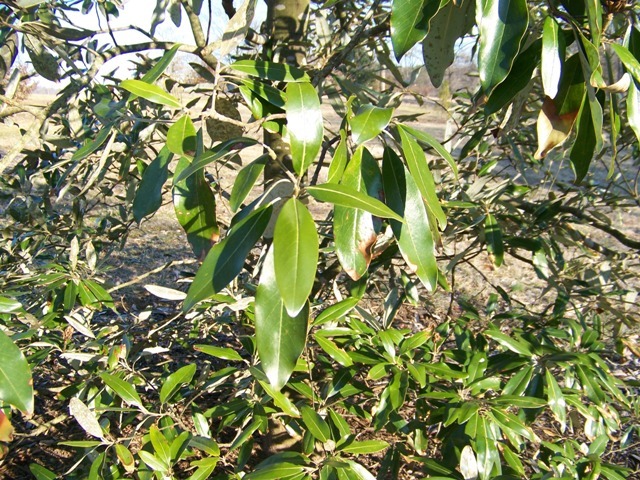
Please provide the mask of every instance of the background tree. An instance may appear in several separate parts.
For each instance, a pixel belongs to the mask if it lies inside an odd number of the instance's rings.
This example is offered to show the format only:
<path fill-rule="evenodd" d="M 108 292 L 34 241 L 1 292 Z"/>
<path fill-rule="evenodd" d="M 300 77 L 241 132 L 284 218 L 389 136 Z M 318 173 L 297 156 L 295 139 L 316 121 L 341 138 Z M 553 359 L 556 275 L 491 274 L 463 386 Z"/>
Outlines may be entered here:
<path fill-rule="evenodd" d="M 24 414 L 32 414 L 37 448 L 47 448 L 38 436 L 56 427 L 48 412 L 70 429 L 55 439 L 78 455 L 72 463 L 33 455 L 28 470 L 37 478 L 210 478 L 415 478 L 483 479 L 496 478 L 626 478 L 639 468 L 631 453 L 638 436 L 637 341 L 638 246 L 637 238 L 640 41 L 637 5 L 623 2 L 429 1 L 268 2 L 264 28 L 252 29 L 256 1 L 221 4 L 229 19 L 223 35 L 214 37 L 215 1 L 157 0 L 149 33 L 131 26 L 146 39 L 137 43 L 122 40 L 112 21 L 128 11 L 119 1 L 7 1 L 0 8 L 0 72 L 5 78 L 2 118 L 19 122 L 21 132 L 0 160 L 3 212 L 0 357 L 0 440 L 9 474 L 19 478 L 28 441 L 12 441 L 13 430 L 28 436 Z M 160 326 L 111 294 L 146 280 L 153 271 L 120 285 L 107 271 L 111 256 L 168 201 L 199 264 L 185 292 L 176 284 L 145 286 L 164 301 L 181 302 L 181 311 Z M 454 125 L 448 138 L 434 138 L 419 120 L 435 103 L 418 93 L 416 71 L 399 68 L 399 60 L 419 48 L 432 85 L 439 86 L 462 48 L 472 48 L 479 77 L 455 94 L 439 120 Z M 14 100 L 10 80 L 20 50 L 40 77 L 61 84 L 56 98 L 42 108 Z M 164 22 L 189 23 L 194 45 L 157 39 L 156 30 Z M 136 53 L 128 79 L 111 70 L 109 61 Z M 188 56 L 193 75 L 170 78 L 178 52 Z M 459 286 L 474 273 L 473 287 Z M 98 31 L 83 21 L 98 18 Z"/>

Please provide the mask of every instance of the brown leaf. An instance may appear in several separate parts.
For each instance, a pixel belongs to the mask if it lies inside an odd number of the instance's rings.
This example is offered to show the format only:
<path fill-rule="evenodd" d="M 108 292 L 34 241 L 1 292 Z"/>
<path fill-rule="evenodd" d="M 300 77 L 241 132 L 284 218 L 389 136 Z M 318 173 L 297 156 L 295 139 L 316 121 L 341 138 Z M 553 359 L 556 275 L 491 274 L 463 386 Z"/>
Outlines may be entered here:
<path fill-rule="evenodd" d="M 555 102 L 550 97 L 545 97 L 545 99 L 537 121 L 538 149 L 535 154 L 535 159 L 540 159 L 547 155 L 553 148 L 562 144 L 569 135 L 578 114 L 578 110 L 558 115 Z"/>

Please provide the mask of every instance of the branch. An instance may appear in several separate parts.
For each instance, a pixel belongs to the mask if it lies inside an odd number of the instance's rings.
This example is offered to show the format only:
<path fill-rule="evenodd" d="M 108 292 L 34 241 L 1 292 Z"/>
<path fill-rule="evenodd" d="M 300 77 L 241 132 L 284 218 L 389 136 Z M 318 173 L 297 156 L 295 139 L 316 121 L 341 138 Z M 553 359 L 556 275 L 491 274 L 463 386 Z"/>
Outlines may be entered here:
<path fill-rule="evenodd" d="M 201 50 L 205 47 L 207 43 L 207 38 L 202 28 L 200 20 L 198 16 L 191 6 L 191 2 L 187 0 L 181 0 L 182 5 L 187 13 L 196 44 Z"/>

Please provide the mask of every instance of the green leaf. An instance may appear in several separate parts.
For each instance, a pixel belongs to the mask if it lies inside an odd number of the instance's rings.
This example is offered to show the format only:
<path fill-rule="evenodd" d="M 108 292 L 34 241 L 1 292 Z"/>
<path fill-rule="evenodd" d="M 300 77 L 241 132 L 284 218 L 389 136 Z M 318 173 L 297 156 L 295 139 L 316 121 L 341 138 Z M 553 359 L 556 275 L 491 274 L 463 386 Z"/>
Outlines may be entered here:
<path fill-rule="evenodd" d="M 237 150 L 260 143 L 254 139 L 243 137 L 239 137 L 223 142 L 204 152 L 196 155 L 192 162 L 184 170 L 175 172 L 174 180 L 174 184 L 181 182 L 201 170 L 206 166 L 216 161 Z"/>
<path fill-rule="evenodd" d="M 99 149 L 105 142 L 109 136 L 111 132 L 113 125 L 109 124 L 104 126 L 98 133 L 95 139 L 86 143 L 76 151 L 72 157 L 72 161 L 79 161 L 84 159 Z"/>
<path fill-rule="evenodd" d="M 338 451 L 342 452 L 356 455 L 377 453 L 389 447 L 388 442 L 381 440 L 368 440 L 364 441 L 354 441 L 340 447 Z"/>
<path fill-rule="evenodd" d="M 233 185 L 229 202 L 231 210 L 235 212 L 238 210 L 242 203 L 250 193 L 259 177 L 262 173 L 269 159 L 269 155 L 262 155 L 241 169 L 238 173 Z"/>
<path fill-rule="evenodd" d="M 380 201 L 349 186 L 342 184 L 333 184 L 327 183 L 306 188 L 306 191 L 317 200 L 345 207 L 361 209 L 379 217 L 386 218 L 392 218 L 399 222 L 405 221 L 400 216 Z"/>
<path fill-rule="evenodd" d="M 495 468 L 500 469 L 500 459 L 498 447 L 498 443 L 495 439 L 490 438 L 491 432 L 487 421 L 483 416 L 478 416 L 477 423 L 477 433 L 473 441 L 477 459 L 477 466 L 480 480 L 486 480 L 490 479 Z"/>
<path fill-rule="evenodd" d="M 305 72 L 298 68 L 290 66 L 286 64 L 255 60 L 241 60 L 229 65 L 229 68 L 247 75 L 267 80 L 287 82 L 309 82 L 310 78 Z"/>
<path fill-rule="evenodd" d="M 640 84 L 640 63 L 632 53 L 627 48 L 622 45 L 614 43 L 610 43 L 612 48 L 618 56 L 620 60 L 623 64 L 627 72 L 630 74 L 637 84 Z"/>
<path fill-rule="evenodd" d="M 134 217 L 138 223 L 146 216 L 156 212 L 160 207 L 162 203 L 162 189 L 168 177 L 168 168 L 173 156 L 166 145 L 144 171 L 140 184 L 137 189 L 132 208 Z"/>
<path fill-rule="evenodd" d="M 640 142 L 640 87 L 635 82 L 631 82 L 627 95 L 626 103 L 627 111 L 627 117 L 629 125 L 635 133 L 638 142 Z"/>
<path fill-rule="evenodd" d="M 440 4 L 440 0 L 393 0 L 392 5 L 390 24 L 392 45 L 396 60 L 400 60 L 403 55 L 424 38 L 428 31 L 430 19 L 435 15 L 439 8 Z"/>
<path fill-rule="evenodd" d="M 427 160 L 423 150 L 415 140 L 401 127 L 398 128 L 401 139 L 403 153 L 408 167 L 413 179 L 423 198 L 426 202 L 427 207 L 437 221 L 440 229 L 445 230 L 447 223 L 447 219 L 436 193 L 435 182 L 428 166 Z"/>
<path fill-rule="evenodd" d="M 275 225 L 273 242 L 276 282 L 286 309 L 290 316 L 295 317 L 304 307 L 311 292 L 315 278 L 319 253 L 317 229 L 314 220 L 305 206 L 295 198 L 290 198 L 283 206 L 279 214 Z"/>
<path fill-rule="evenodd" d="M 194 346 L 194 350 L 199 351 L 208 355 L 218 358 L 226 360 L 235 361 L 243 361 L 243 359 L 237 351 L 231 348 L 208 345 L 198 344 Z"/>
<path fill-rule="evenodd" d="M 545 400 L 535 397 L 512 395 L 502 395 L 491 400 L 491 403 L 498 405 L 510 406 L 522 408 L 539 408 L 544 407 L 547 403 Z"/>
<path fill-rule="evenodd" d="M 149 435 L 156 457 L 162 464 L 165 470 L 170 468 L 171 464 L 171 449 L 167 440 L 156 425 L 152 424 L 149 430 Z"/>
<path fill-rule="evenodd" d="M 197 303 L 219 292 L 229 284 L 242 270 L 246 258 L 268 225 L 272 211 L 272 207 L 268 206 L 257 210 L 233 226 L 225 238 L 210 250 L 198 271 L 184 301 L 183 310 L 185 312 L 191 309 Z"/>
<path fill-rule="evenodd" d="M 135 80 L 125 80 L 120 83 L 120 87 L 139 97 L 143 98 L 151 102 L 171 107 L 180 108 L 182 107 L 178 99 L 171 95 L 161 88 L 155 85 L 139 80 Z"/>
<path fill-rule="evenodd" d="M 32 377 L 28 362 L 22 352 L 4 332 L 0 329 L 0 400 L 5 403 L 12 405 L 26 414 L 33 414 L 34 402 L 34 394 L 32 384 Z"/>
<path fill-rule="evenodd" d="M 163 462 L 158 458 L 151 453 L 143 450 L 138 451 L 138 455 L 143 462 L 150 468 L 154 471 L 161 472 L 167 472 L 170 467 Z"/>
<path fill-rule="evenodd" d="M 273 400 L 275 405 L 279 407 L 286 415 L 293 417 L 300 417 L 300 413 L 296 406 L 292 402 L 288 397 L 279 391 L 275 390 L 270 384 L 265 382 L 261 380 L 258 380 L 260 384 L 265 391 Z"/>
<path fill-rule="evenodd" d="M 399 128 L 410 134 L 419 141 L 431 147 L 448 163 L 454 174 L 456 181 L 458 178 L 458 168 L 454 159 L 451 155 L 434 137 L 427 133 L 413 128 L 403 124 L 398 124 Z"/>
<path fill-rule="evenodd" d="M 393 108 L 381 108 L 370 105 L 364 105 L 358 109 L 357 113 L 349 122 L 351 127 L 352 137 L 356 145 L 359 145 L 378 136 L 388 125 L 393 113 Z"/>
<path fill-rule="evenodd" d="M 278 463 L 269 464 L 262 468 L 260 468 L 248 474 L 243 477 L 244 480 L 278 480 L 282 479 L 285 480 L 304 472 L 304 467 L 297 464 L 286 462 L 276 462 Z"/>
<path fill-rule="evenodd" d="M 274 389 L 278 391 L 282 389 L 289 379 L 306 344 L 307 326 L 309 314 L 309 308 L 307 302 L 297 315 L 291 316 L 287 313 L 281 294 L 276 281 L 274 259 L 274 248 L 270 248 L 265 258 L 255 299 L 255 329 L 256 345 L 259 357 L 262 363 L 262 368 Z"/>
<path fill-rule="evenodd" d="M 548 16 L 545 21 L 543 29 L 541 60 L 541 73 L 543 86 L 545 95 L 551 98 L 555 98 L 558 93 L 559 89 L 566 46 L 564 40 L 564 36 L 556 19 L 552 16 Z"/>
<path fill-rule="evenodd" d="M 189 115 L 184 115 L 168 129 L 166 141 L 166 146 L 172 154 L 178 155 L 180 156 L 185 155 L 194 156 L 196 149 L 196 129 Z"/>
<path fill-rule="evenodd" d="M 135 460 L 129 449 L 125 445 L 117 443 L 119 444 L 115 444 L 115 452 L 117 457 L 119 461 L 124 467 L 126 471 L 130 473 L 135 470 Z"/>
<path fill-rule="evenodd" d="M 488 252 L 493 264 L 497 267 L 502 266 L 504 254 L 504 249 L 501 229 L 495 218 L 492 214 L 488 213 L 485 219 L 484 230 L 487 252 Z"/>
<path fill-rule="evenodd" d="M 327 179 L 327 183 L 339 183 L 342 177 L 348 162 L 348 155 L 347 148 L 346 133 L 343 128 L 340 132 L 341 140 L 336 148 L 330 164 Z"/>
<path fill-rule="evenodd" d="M 531 441 L 538 441 L 538 439 L 531 429 L 524 424 L 517 416 L 505 410 L 491 406 L 490 414 L 498 425 L 502 428 L 503 431 L 509 431 L 514 434 L 525 438 Z"/>
<path fill-rule="evenodd" d="M 134 406 L 144 409 L 141 399 L 132 384 L 126 382 L 117 376 L 107 373 L 101 373 L 100 377 L 108 387 L 112 389 L 127 405 Z"/>
<path fill-rule="evenodd" d="M 324 443 L 330 439 L 331 435 L 329 426 L 325 420 L 312 408 L 305 405 L 301 409 L 302 420 L 309 431 L 316 439 Z"/>
<path fill-rule="evenodd" d="M 384 153 L 383 166 L 383 181 L 386 200 L 391 209 L 404 218 L 405 222 L 401 223 L 394 220 L 389 220 L 402 255 L 410 269 L 414 272 L 429 291 L 434 290 L 437 284 L 438 272 L 435 256 L 435 247 L 426 209 L 420 193 L 411 175 L 394 152 L 387 148 Z"/>
<path fill-rule="evenodd" d="M 54 480 L 58 478 L 57 474 L 40 465 L 36 463 L 32 463 L 28 465 L 31 473 L 32 473 L 36 480 Z"/>
<path fill-rule="evenodd" d="M 566 402 L 564 396 L 560 387 L 553 374 L 547 369 L 545 372 L 545 376 L 547 391 L 548 405 L 557 421 L 560 423 L 561 432 L 565 432 L 567 419 Z"/>
<path fill-rule="evenodd" d="M 533 369 L 530 365 L 526 365 L 526 366 L 519 370 L 507 383 L 504 388 L 502 392 L 503 395 L 516 396 L 520 395 L 526 391 L 533 376 Z"/>
<path fill-rule="evenodd" d="M 187 234 L 187 238 L 195 254 L 199 258 L 205 257 L 219 237 L 219 229 L 216 216 L 216 199 L 204 175 L 204 171 L 200 169 L 197 174 L 192 175 L 182 181 L 174 182 L 173 193 L 173 201 L 176 218 Z M 182 157 L 176 166 L 174 178 L 193 164 L 188 158 Z"/>
<path fill-rule="evenodd" d="M 313 323 L 314 326 L 319 326 L 325 323 L 338 320 L 342 318 L 356 306 L 360 299 L 355 297 L 349 297 L 339 302 L 324 309 L 315 319 Z"/>
<path fill-rule="evenodd" d="M 341 462 L 345 462 L 348 466 L 345 470 L 350 473 L 350 479 L 357 480 L 376 480 L 376 477 L 369 472 L 365 467 L 358 463 L 352 460 L 346 459 L 341 459 Z"/>
<path fill-rule="evenodd" d="M 480 42 L 478 58 L 480 81 L 485 94 L 489 95 L 494 88 L 506 78 L 511 69 L 528 26 L 528 8 L 526 0 L 479 0 L 482 7 L 479 18 L 479 28 Z"/>
<path fill-rule="evenodd" d="M 243 79 L 242 83 L 252 91 L 265 100 L 275 106 L 282 109 L 286 106 L 286 97 L 282 91 L 262 81 L 251 79 Z"/>
<path fill-rule="evenodd" d="M 426 369 L 428 373 L 437 377 L 438 378 L 443 378 L 448 380 L 462 378 L 466 378 L 468 375 L 468 373 L 453 369 L 453 368 L 443 362 L 438 362 L 436 363 L 430 363 L 424 364 L 424 368 Z"/>
<path fill-rule="evenodd" d="M 471 30 L 475 23 L 475 0 L 463 0 L 459 1 L 450 1 L 441 7 L 429 23 L 428 31 L 422 43 L 422 47 L 424 63 L 432 84 L 436 87 L 440 87 L 444 78 L 445 71 L 453 63 L 455 56 L 455 45 L 457 41 Z"/>
<path fill-rule="evenodd" d="M 318 333 L 322 331 L 318 331 L 314 336 L 316 341 L 321 348 L 332 358 L 337 362 L 342 365 L 346 367 L 353 365 L 353 361 L 346 351 L 340 348 L 332 341 L 326 338 Z"/>
<path fill-rule="evenodd" d="M 157 80 L 168 67 L 171 63 L 177 52 L 181 46 L 181 44 L 175 44 L 168 50 L 162 56 L 151 69 L 147 71 L 141 79 L 144 83 L 153 84 Z"/>
<path fill-rule="evenodd" d="M 508 349 L 514 352 L 524 356 L 531 357 L 533 353 L 530 346 L 526 341 L 522 340 L 517 340 L 510 336 L 496 330 L 485 330 L 485 335 L 495 340 L 502 345 Z"/>
<path fill-rule="evenodd" d="M 576 125 L 576 137 L 570 153 L 570 157 L 576 176 L 576 183 L 581 182 L 588 172 L 590 164 L 596 149 L 597 143 L 592 114 L 591 109 L 591 102 L 589 102 L 588 95 L 585 95 L 582 105 L 578 114 Z"/>
<path fill-rule="evenodd" d="M 286 115 L 291 153 L 294 169 L 298 175 L 302 176 L 313 162 L 320 150 L 323 138 L 323 121 L 319 98 L 315 88 L 309 83 L 289 83 L 286 88 Z"/>
<path fill-rule="evenodd" d="M 0 296 L 0 314 L 10 313 L 18 311 L 22 308 L 22 304 L 16 300 L 8 297 Z"/>
<path fill-rule="evenodd" d="M 165 379 L 160 392 L 160 399 L 161 403 L 166 403 L 179 389 L 182 385 L 190 383 L 196 371 L 196 364 L 191 364 L 182 367 L 178 370 L 170 375 Z"/>

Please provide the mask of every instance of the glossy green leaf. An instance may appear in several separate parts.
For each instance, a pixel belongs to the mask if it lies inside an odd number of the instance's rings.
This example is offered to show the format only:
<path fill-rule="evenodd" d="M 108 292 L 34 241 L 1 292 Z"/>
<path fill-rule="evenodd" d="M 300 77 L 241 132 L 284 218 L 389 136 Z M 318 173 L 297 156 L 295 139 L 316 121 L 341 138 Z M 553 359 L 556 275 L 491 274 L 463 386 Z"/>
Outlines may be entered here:
<path fill-rule="evenodd" d="M 400 223 L 404 220 L 396 213 L 380 201 L 351 187 L 344 184 L 330 184 L 328 183 L 306 188 L 306 191 L 317 200 L 345 207 L 361 209 L 379 217 L 386 218 L 392 218 Z"/>
<path fill-rule="evenodd" d="M 481 84 L 485 94 L 489 95 L 492 90 L 506 78 L 511 69 L 528 26 L 528 8 L 526 0 L 481 0 L 480 3 L 482 7 L 479 13 L 479 27 L 480 43 L 478 57 L 478 65 Z"/>
<path fill-rule="evenodd" d="M 600 0 L 583 0 L 586 8 L 589 25 L 589 28 L 592 40 L 597 49 L 600 45 L 600 38 L 602 34 L 603 18 L 603 8 Z"/>
<path fill-rule="evenodd" d="M 347 459 L 343 459 L 340 461 L 347 464 L 346 470 L 350 476 L 347 478 L 355 480 L 376 480 L 376 477 L 368 471 L 365 467 L 358 463 L 352 460 Z"/>
<path fill-rule="evenodd" d="M 168 129 L 166 141 L 166 146 L 169 150 L 172 153 L 179 156 L 185 155 L 194 156 L 196 149 L 196 129 L 189 115 L 184 115 Z"/>
<path fill-rule="evenodd" d="M 286 309 L 290 316 L 296 317 L 306 304 L 312 289 L 319 255 L 318 236 L 315 222 L 306 207 L 297 198 L 291 198 L 283 206 L 278 216 L 275 227 L 273 240 L 276 282 Z"/>
<path fill-rule="evenodd" d="M 468 374 L 469 373 L 454 369 L 445 363 L 443 362 L 438 362 L 436 363 L 429 363 L 423 365 L 427 372 L 431 375 L 441 378 L 449 380 L 468 377 Z"/>
<path fill-rule="evenodd" d="M 133 385 L 112 374 L 106 373 L 101 373 L 100 377 L 108 387 L 112 389 L 127 405 L 134 406 L 144 409 L 141 398 L 136 391 Z"/>
<path fill-rule="evenodd" d="M 324 443 L 330 439 L 331 435 L 329 426 L 325 420 L 312 408 L 305 405 L 301 409 L 302 420 L 307 428 L 316 439 Z"/>
<path fill-rule="evenodd" d="M 22 352 L 4 332 L 0 329 L 0 401 L 13 406 L 17 408 L 26 414 L 33 414 L 34 402 L 34 394 L 32 384 L 32 377 L 28 362 Z"/>
<path fill-rule="evenodd" d="M 268 206 L 257 210 L 233 226 L 224 239 L 210 250 L 198 271 L 189 289 L 183 305 L 183 311 L 188 311 L 197 303 L 208 298 L 224 289 L 242 270 L 246 258 L 261 236 L 269 222 L 273 207 Z"/>
<path fill-rule="evenodd" d="M 182 107 L 178 99 L 173 96 L 160 87 L 140 80 L 123 80 L 119 86 L 123 89 L 131 93 L 147 100 L 151 102 L 171 107 L 178 108 Z"/>
<path fill-rule="evenodd" d="M 249 194 L 255 185 L 256 182 L 262 173 L 269 159 L 269 155 L 262 155 L 241 169 L 238 173 L 233 185 L 229 202 L 231 210 L 235 212 L 237 211 Z"/>
<path fill-rule="evenodd" d="M 295 170 L 298 175 L 302 176 L 315 159 L 322 145 L 324 127 L 319 97 L 314 87 L 309 83 L 289 83 L 286 88 L 286 115 L 292 161 Z"/>
<path fill-rule="evenodd" d="M 440 87 L 447 69 L 454 62 L 456 42 L 471 30 L 475 23 L 475 12 L 476 4 L 475 0 L 462 0 L 460 1 L 450 1 L 441 7 L 429 23 L 428 31 L 422 43 L 422 48 L 424 63 L 432 84 L 436 87 Z"/>
<path fill-rule="evenodd" d="M 393 108 L 382 108 L 371 105 L 365 105 L 358 109 L 357 113 L 349 122 L 351 128 L 352 138 L 355 144 L 359 145 L 378 136 L 387 126 L 393 114 Z"/>
<path fill-rule="evenodd" d="M 389 447 L 388 442 L 381 440 L 368 440 L 364 441 L 354 441 L 340 447 L 339 451 L 346 453 L 357 455 L 366 454 L 370 454 L 377 453 Z"/>
<path fill-rule="evenodd" d="M 565 46 L 564 36 L 558 23 L 554 17 L 548 16 L 545 21 L 543 29 L 541 63 L 541 72 L 544 94 L 551 98 L 555 98 L 559 90 L 560 81 L 562 74 L 562 69 L 566 45 Z"/>
<path fill-rule="evenodd" d="M 328 170 L 327 183 L 339 183 L 342 177 L 348 162 L 348 156 L 346 134 L 344 130 L 340 131 L 341 140 L 336 148 Z"/>
<path fill-rule="evenodd" d="M 533 376 L 533 368 L 528 365 L 519 370 L 507 383 L 502 391 L 503 395 L 516 396 L 520 395 L 526 391 Z"/>
<path fill-rule="evenodd" d="M 50 470 L 36 463 L 29 463 L 29 470 L 35 478 L 37 480 L 54 480 L 58 478 L 58 475 Z"/>
<path fill-rule="evenodd" d="M 640 87 L 635 82 L 631 82 L 627 95 L 626 103 L 627 111 L 627 117 L 629 125 L 635 133 L 638 142 L 640 142 Z"/>
<path fill-rule="evenodd" d="M 564 432 L 566 428 L 567 415 L 566 402 L 561 389 L 553 374 L 548 370 L 545 371 L 545 376 L 547 391 L 548 405 L 557 421 L 560 423 L 561 432 Z"/>
<path fill-rule="evenodd" d="M 600 387 L 593 372 L 589 371 L 589 368 L 578 364 L 574 366 L 583 389 L 589 399 L 599 406 L 602 406 L 606 400 L 605 394 Z"/>
<path fill-rule="evenodd" d="M 504 409 L 495 407 L 491 407 L 490 414 L 498 425 L 502 428 L 503 431 L 510 431 L 515 434 L 532 441 L 538 441 L 537 437 L 530 428 L 526 426 L 520 418 Z"/>
<path fill-rule="evenodd" d="M 481 480 L 486 480 L 492 478 L 494 469 L 500 469 L 500 457 L 498 447 L 498 442 L 494 439 L 490 437 L 491 433 L 489 429 L 488 422 L 483 416 L 478 416 L 477 425 L 477 433 L 473 441 L 477 460 L 478 473 Z"/>
<path fill-rule="evenodd" d="M 199 351 L 208 355 L 218 358 L 226 360 L 235 361 L 243 361 L 243 359 L 237 351 L 231 348 L 225 347 L 221 347 L 210 345 L 196 344 L 198 345 L 194 345 L 194 350 Z"/>
<path fill-rule="evenodd" d="M 329 339 L 324 337 L 317 332 L 314 336 L 316 341 L 321 348 L 333 359 L 340 364 L 346 367 L 353 365 L 353 361 L 346 351 L 337 346 L 334 342 Z"/>
<path fill-rule="evenodd" d="M 576 183 L 581 182 L 588 172 L 590 164 L 597 147 L 597 142 L 591 109 L 591 104 L 587 94 L 584 98 L 576 123 L 576 137 L 570 153 L 570 159 L 576 175 Z"/>
<path fill-rule="evenodd" d="M 169 470 L 170 466 L 165 464 L 164 462 L 150 452 L 143 450 L 139 450 L 138 455 L 143 462 L 150 468 L 154 471 L 166 473 Z"/>
<path fill-rule="evenodd" d="M 458 179 L 458 167 L 453 157 L 434 137 L 427 133 L 400 123 L 399 128 L 410 134 L 419 141 L 431 147 L 446 161 L 453 172 L 456 180 Z"/>
<path fill-rule="evenodd" d="M 226 156 L 238 150 L 260 143 L 253 139 L 245 137 L 239 137 L 221 143 L 216 145 L 212 148 L 196 155 L 192 162 L 183 170 L 176 170 L 174 178 L 174 184 L 181 182 L 187 179 L 192 175 L 199 172 L 206 166 L 225 157 Z"/>
<path fill-rule="evenodd" d="M 132 208 L 134 217 L 137 222 L 141 222 L 144 217 L 157 211 L 160 207 L 162 203 L 162 189 L 168 177 L 168 168 L 173 156 L 166 145 L 144 171 L 140 184 L 137 189 Z"/>
<path fill-rule="evenodd" d="M 319 326 L 325 323 L 338 320 L 342 318 L 356 306 L 360 299 L 355 297 L 349 297 L 324 309 L 315 319 L 313 323 L 314 326 Z"/>
<path fill-rule="evenodd" d="M 306 344 L 307 327 L 309 315 L 309 308 L 307 302 L 297 315 L 291 316 L 287 313 L 276 279 L 274 260 L 274 248 L 270 248 L 265 258 L 255 299 L 255 334 L 257 351 L 262 364 L 262 368 L 274 389 L 278 391 L 282 389 L 289 379 Z"/>
<path fill-rule="evenodd" d="M 275 389 L 272 385 L 261 380 L 258 381 L 267 394 L 273 399 L 275 405 L 279 407 L 286 415 L 293 417 L 300 417 L 300 413 L 298 409 L 292 401 L 286 395 Z"/>
<path fill-rule="evenodd" d="M 497 330 L 485 330 L 485 335 L 493 339 L 508 349 L 514 352 L 524 356 L 531 357 L 533 354 L 531 347 L 525 340 L 521 339 L 519 340 L 513 337 L 503 333 Z"/>
<path fill-rule="evenodd" d="M 171 462 L 171 450 L 168 441 L 159 429 L 157 425 L 151 424 L 149 431 L 149 435 L 154 451 L 156 458 L 161 462 L 165 469 L 170 468 Z"/>
<path fill-rule="evenodd" d="M 404 224 L 390 219 L 391 226 L 402 255 L 410 269 L 414 272 L 429 291 L 434 290 L 437 284 L 438 272 L 435 256 L 435 247 L 427 213 L 421 194 L 410 173 L 404 166 L 396 154 L 391 149 L 386 149 L 384 154 L 383 167 L 383 182 L 386 200 L 389 207 L 405 220 Z"/>
<path fill-rule="evenodd" d="M 543 399 L 535 397 L 512 395 L 502 395 L 491 400 L 491 402 L 497 405 L 510 406 L 522 408 L 539 408 L 543 407 L 548 403 Z"/>
<path fill-rule="evenodd" d="M 435 15 L 439 8 L 440 4 L 440 0 L 394 0 L 392 4 L 390 24 L 392 46 L 397 61 L 416 44 L 422 40 L 427 33 L 430 19 Z"/>
<path fill-rule="evenodd" d="M 262 468 L 257 469 L 243 477 L 244 480 L 281 480 L 279 479 L 287 480 L 294 476 L 304 472 L 304 467 L 297 464 L 286 462 L 279 462 L 275 463 L 269 464 Z"/>
<path fill-rule="evenodd" d="M 9 313 L 15 312 L 21 309 L 22 307 L 21 303 L 14 299 L 8 297 L 0 296 L 0 314 Z"/>
<path fill-rule="evenodd" d="M 289 82 L 309 82 L 310 78 L 305 72 L 298 68 L 281 63 L 276 63 L 268 61 L 252 60 L 240 60 L 229 65 L 229 68 L 248 75 L 266 80 Z"/>
<path fill-rule="evenodd" d="M 441 230 L 445 230 L 447 223 L 447 218 L 441 206 L 436 191 L 435 182 L 428 166 L 427 160 L 423 150 L 417 142 L 400 126 L 398 130 L 400 135 L 403 153 L 409 170 L 416 185 L 426 203 L 427 207 L 436 220 Z"/>
<path fill-rule="evenodd" d="M 493 264 L 497 267 L 501 266 L 503 262 L 504 252 L 504 247 L 502 237 L 502 232 L 498 223 L 493 215 L 489 213 L 485 218 L 484 231 L 487 251 L 491 259 Z"/>
<path fill-rule="evenodd" d="M 196 371 L 196 364 L 194 363 L 182 367 L 175 372 L 169 375 L 164 381 L 160 391 L 160 399 L 161 403 L 166 403 L 179 389 L 183 385 L 190 383 Z"/>
<path fill-rule="evenodd" d="M 135 468 L 135 460 L 129 449 L 124 445 L 119 443 L 115 445 L 115 452 L 118 459 L 127 472 L 131 473 Z"/>
<path fill-rule="evenodd" d="M 146 83 L 151 84 L 155 82 L 161 76 L 171 63 L 177 52 L 182 45 L 180 44 L 175 44 L 168 50 L 164 53 L 162 57 L 158 60 L 152 68 L 145 73 L 141 80 Z"/>
<path fill-rule="evenodd" d="M 197 258 L 204 258 L 210 250 L 212 246 L 219 238 L 219 229 L 216 216 L 216 199 L 208 183 L 205 178 L 203 170 L 199 170 L 196 174 L 176 183 L 174 179 L 173 196 L 174 209 L 178 221 L 187 234 L 187 238 Z M 188 158 L 182 156 L 176 167 L 174 178 L 193 164 Z"/>
<path fill-rule="evenodd" d="M 252 91 L 266 101 L 279 108 L 284 108 L 286 104 L 286 97 L 282 91 L 266 83 L 259 80 L 249 79 L 243 79 L 242 83 Z"/>
<path fill-rule="evenodd" d="M 615 43 L 610 43 L 611 47 L 615 52 L 624 66 L 626 70 L 632 77 L 635 80 L 636 84 L 640 84 L 640 62 L 627 48 L 622 45 Z"/>
<path fill-rule="evenodd" d="M 112 123 L 107 125 L 103 126 L 96 136 L 96 138 L 86 143 L 76 151 L 72 157 L 72 161 L 79 161 L 84 159 L 99 149 L 105 142 L 109 136 L 113 127 Z"/>

